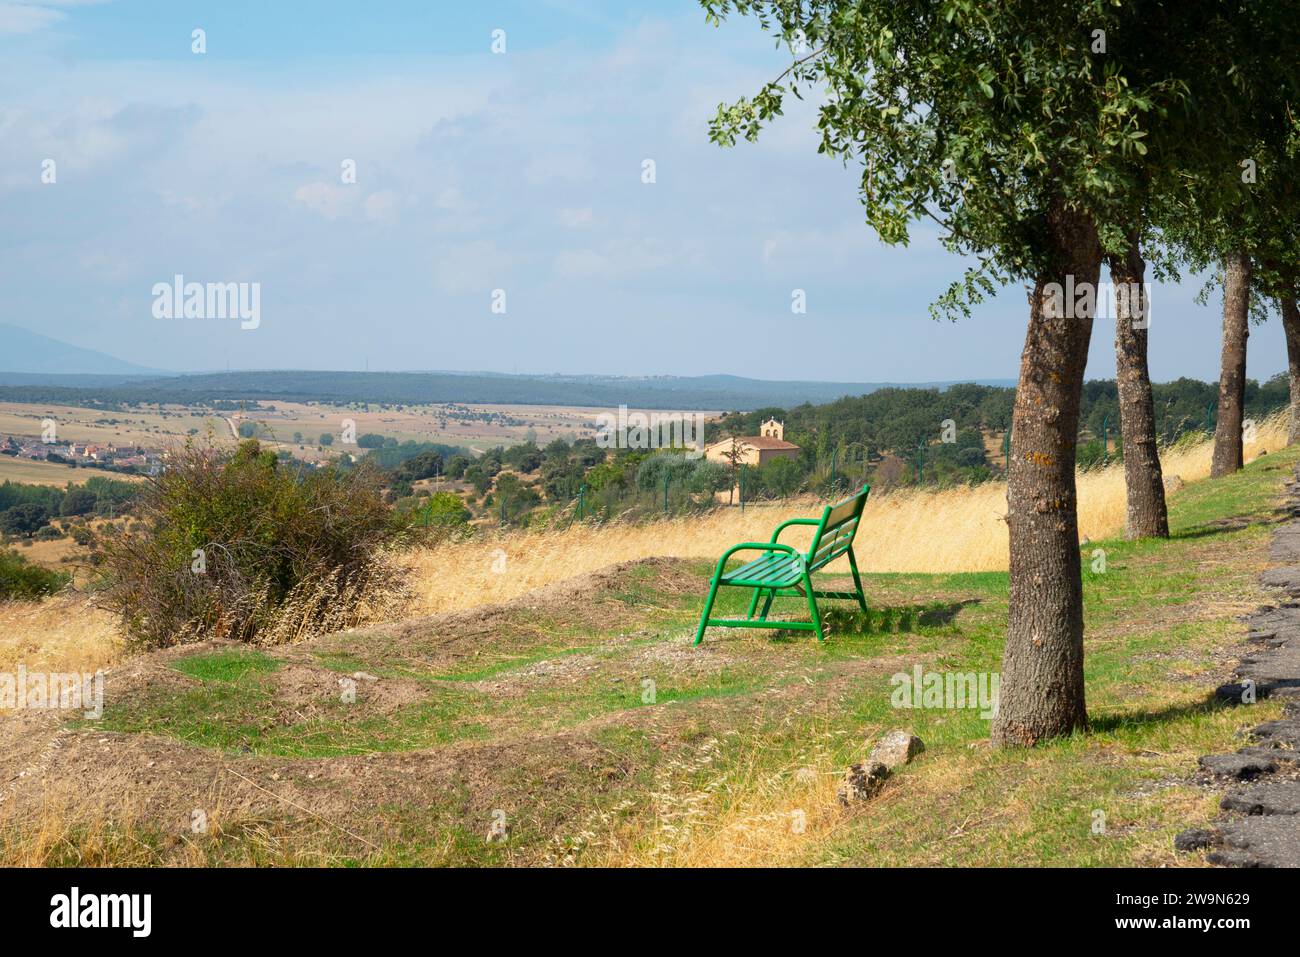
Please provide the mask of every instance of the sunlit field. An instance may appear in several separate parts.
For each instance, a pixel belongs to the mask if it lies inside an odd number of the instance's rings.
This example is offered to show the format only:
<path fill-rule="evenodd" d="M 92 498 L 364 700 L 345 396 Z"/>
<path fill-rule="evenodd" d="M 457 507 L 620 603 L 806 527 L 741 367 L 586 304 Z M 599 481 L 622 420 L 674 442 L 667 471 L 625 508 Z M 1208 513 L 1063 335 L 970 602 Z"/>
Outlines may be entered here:
<path fill-rule="evenodd" d="M 730 545 L 743 541 L 768 541 L 772 529 L 786 518 L 818 515 L 821 502 L 806 497 L 783 503 L 719 509 L 709 514 L 648 523 L 575 524 L 560 529 L 481 534 L 474 539 L 409 550 L 396 557 L 410 571 L 410 601 L 391 617 L 416 617 L 509 600 L 536 588 L 597 571 L 619 562 L 655 557 L 714 559 Z M 903 490 L 870 498 L 855 546 L 862 572 L 930 573 L 998 571 L 1007 569 L 1006 483 L 992 482 L 977 486 L 934 490 Z M 53 669 L 90 670 L 117 662 L 123 651 L 113 618 L 85 598 L 58 597 L 41 603 L 21 602 L 0 603 L 0 668 L 20 660 Z M 1095 541 L 1122 534 L 1125 518 L 1125 490 L 1122 464 L 1079 474 L 1081 536 Z M 1166 450 L 1162 457 L 1165 476 L 1192 482 L 1209 476 L 1213 443 L 1206 441 Z M 1245 449 L 1247 461 L 1286 446 L 1285 416 L 1265 421 Z M 797 545 L 807 544 L 807 530 L 790 529 L 782 540 Z M 831 565 L 831 572 L 847 571 L 846 561 Z"/>
<path fill-rule="evenodd" d="M 706 515 L 645 523 L 580 524 L 548 531 L 507 533 L 409 551 L 400 559 L 412 569 L 413 615 L 425 615 L 511 599 L 532 589 L 620 562 L 650 557 L 715 558 L 733 543 L 769 540 L 773 527 L 787 518 L 818 515 L 822 503 L 806 498 L 782 503 L 720 509 Z M 908 489 L 870 498 L 854 545 L 861 571 L 940 573 L 1006 570 L 1008 563 L 1005 482 L 936 490 Z M 1127 510 L 1123 464 L 1081 472 L 1078 480 L 1080 538 L 1096 540 L 1122 534 Z M 1166 481 L 1175 476 L 1188 483 L 1210 474 L 1213 443 L 1207 440 L 1163 450 L 1162 463 Z M 1246 462 L 1286 446 L 1286 417 L 1275 416 L 1262 423 L 1245 449 Z M 809 532 L 791 528 L 782 540 L 795 545 L 806 545 Z M 829 567 L 831 571 L 848 571 L 844 560 Z"/>

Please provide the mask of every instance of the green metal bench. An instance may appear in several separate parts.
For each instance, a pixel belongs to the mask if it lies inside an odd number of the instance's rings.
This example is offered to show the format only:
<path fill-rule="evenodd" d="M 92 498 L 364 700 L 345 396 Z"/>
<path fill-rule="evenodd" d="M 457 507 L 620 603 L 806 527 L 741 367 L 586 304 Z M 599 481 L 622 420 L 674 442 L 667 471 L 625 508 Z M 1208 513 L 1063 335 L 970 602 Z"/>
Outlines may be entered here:
<path fill-rule="evenodd" d="M 791 519 L 777 526 L 769 543 L 742 543 L 729 548 L 717 563 L 694 643 L 698 645 L 703 639 L 706 627 L 713 626 L 805 630 L 815 631 L 819 641 L 825 638 L 815 598 L 855 599 L 865 613 L 867 607 L 852 546 L 870 488 L 865 484 L 857 495 L 825 508 L 821 519 Z M 753 588 L 747 619 L 713 619 L 709 617 L 719 589 L 723 586 Z M 848 592 L 815 590 L 812 585 L 812 575 L 845 554 L 848 558 L 856 591 Z M 775 597 L 805 597 L 812 618 L 812 622 L 768 621 L 767 616 Z M 806 554 L 778 541 L 783 530 L 794 525 L 816 526 L 816 531 Z M 762 551 L 762 555 L 729 572 L 725 568 L 732 555 L 742 551 Z M 754 617 L 760 596 L 765 599 L 759 617 Z"/>

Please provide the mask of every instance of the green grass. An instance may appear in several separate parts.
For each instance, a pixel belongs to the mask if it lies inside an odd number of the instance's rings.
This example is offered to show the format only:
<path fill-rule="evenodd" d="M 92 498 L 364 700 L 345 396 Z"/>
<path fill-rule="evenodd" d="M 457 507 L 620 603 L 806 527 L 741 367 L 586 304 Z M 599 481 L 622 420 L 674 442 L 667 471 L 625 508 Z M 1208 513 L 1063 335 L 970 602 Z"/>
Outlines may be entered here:
<path fill-rule="evenodd" d="M 269 825 L 233 826 L 203 851 L 211 862 L 287 860 L 351 864 L 529 864 L 572 857 L 581 862 L 713 862 L 707 839 L 737 821 L 761 831 L 790 807 L 807 808 L 816 825 L 741 862 L 882 865 L 1156 865 L 1194 862 L 1171 851 L 1175 832 L 1216 814 L 1215 797 L 1192 782 L 1198 754 L 1238 747 L 1241 727 L 1272 717 L 1277 707 L 1265 702 L 1243 713 L 1212 701 L 1218 660 L 1242 639 L 1238 612 L 1262 599 L 1244 556 L 1262 554 L 1284 474 L 1298 458 L 1290 451 L 1268 456 L 1228 479 L 1189 485 L 1171 500 L 1172 539 L 1162 542 L 1100 541 L 1082 547 L 1090 731 L 1025 752 L 988 748 L 989 721 L 977 709 L 898 709 L 892 703 L 892 674 L 911 671 L 992 673 L 1000 669 L 1007 610 L 1006 573 L 864 575 L 868 613 L 847 602 L 824 602 L 830 639 L 820 644 L 808 633 L 711 629 L 701 650 L 689 648 L 711 566 L 692 565 L 697 593 L 663 592 L 653 567 L 636 568 L 606 598 L 625 609 L 620 616 L 572 621 L 560 610 L 540 609 L 508 623 L 459 660 L 422 663 L 421 646 L 365 634 L 306 647 L 319 667 L 338 674 L 362 671 L 417 687 L 415 700 L 384 710 L 320 698 L 306 710 L 288 707 L 276 693 L 284 662 L 274 651 L 223 651 L 180 658 L 173 666 L 195 684 L 143 693 L 114 705 L 97 728 L 160 736 L 229 754 L 315 759 L 361 754 L 440 754 L 455 747 L 456 772 L 414 802 L 395 798 L 361 809 L 348 823 L 379 840 L 382 852 L 363 851 L 335 830 L 290 830 L 278 852 L 256 842 Z M 910 729 L 927 743 L 926 755 L 902 770 L 870 805 L 852 813 L 839 810 L 831 789 L 801 783 L 801 768 L 825 783 L 865 756 L 868 742 L 890 726 Z M 484 839 L 493 808 L 508 812 L 512 837 L 504 846 Z M 717 616 L 744 615 L 749 594 L 731 588 L 720 592 Z M 775 603 L 772 614 L 805 618 L 801 599 Z M 626 608 L 640 616 L 629 630 Z"/>
<path fill-rule="evenodd" d="M 185 657 L 173 665 L 176 670 L 205 682 L 237 682 L 246 675 L 275 671 L 280 666 L 280 662 L 261 652 L 249 650 L 233 650 Z"/>

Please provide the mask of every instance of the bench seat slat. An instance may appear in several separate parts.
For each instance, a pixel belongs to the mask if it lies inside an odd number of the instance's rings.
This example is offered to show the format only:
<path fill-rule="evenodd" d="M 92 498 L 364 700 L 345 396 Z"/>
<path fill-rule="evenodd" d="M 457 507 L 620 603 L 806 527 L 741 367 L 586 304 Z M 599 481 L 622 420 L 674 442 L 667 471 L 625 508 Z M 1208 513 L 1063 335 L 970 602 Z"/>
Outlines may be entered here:
<path fill-rule="evenodd" d="M 802 576 L 799 557 L 783 553 L 773 553 L 754 560 L 724 575 L 721 580 L 727 584 L 731 584 L 758 587 L 780 587 L 799 581 Z"/>

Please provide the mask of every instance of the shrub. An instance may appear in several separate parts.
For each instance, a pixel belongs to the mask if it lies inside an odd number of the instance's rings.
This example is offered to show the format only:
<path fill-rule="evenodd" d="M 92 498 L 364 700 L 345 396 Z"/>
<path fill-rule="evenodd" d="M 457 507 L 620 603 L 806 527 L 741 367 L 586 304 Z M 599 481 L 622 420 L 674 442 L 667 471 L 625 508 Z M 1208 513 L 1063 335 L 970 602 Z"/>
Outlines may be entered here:
<path fill-rule="evenodd" d="M 70 528 L 70 534 L 73 540 L 77 545 L 85 547 L 92 547 L 96 542 L 96 537 L 91 529 L 83 525 L 75 525 Z"/>
<path fill-rule="evenodd" d="M 68 574 L 51 571 L 29 563 L 25 558 L 11 551 L 0 549 L 0 600 L 15 599 L 33 599 L 56 593 L 69 582 Z"/>
<path fill-rule="evenodd" d="M 9 535 L 20 536 L 31 536 L 48 522 L 51 513 L 45 506 L 33 503 L 28 503 L 13 506 L 0 513 L 0 530 Z"/>
<path fill-rule="evenodd" d="M 225 638 L 258 643 L 282 642 L 361 623 L 402 597 L 397 575 L 382 551 L 394 528 L 376 473 L 367 468 L 294 472 L 254 440 L 243 442 L 233 455 L 187 446 L 148 487 L 139 506 L 140 524 L 133 532 L 120 531 L 104 543 L 105 602 L 120 614 L 127 634 L 140 647 L 163 647 L 202 637 Z"/>
<path fill-rule="evenodd" d="M 460 497 L 450 492 L 438 492 L 433 495 L 413 514 L 412 519 L 417 526 L 431 529 L 437 532 L 464 532 L 471 515 Z"/>
<path fill-rule="evenodd" d="M 63 517 L 85 515 L 94 511 L 98 502 L 98 497 L 94 492 L 87 488 L 70 487 L 65 494 L 58 513 Z"/>

